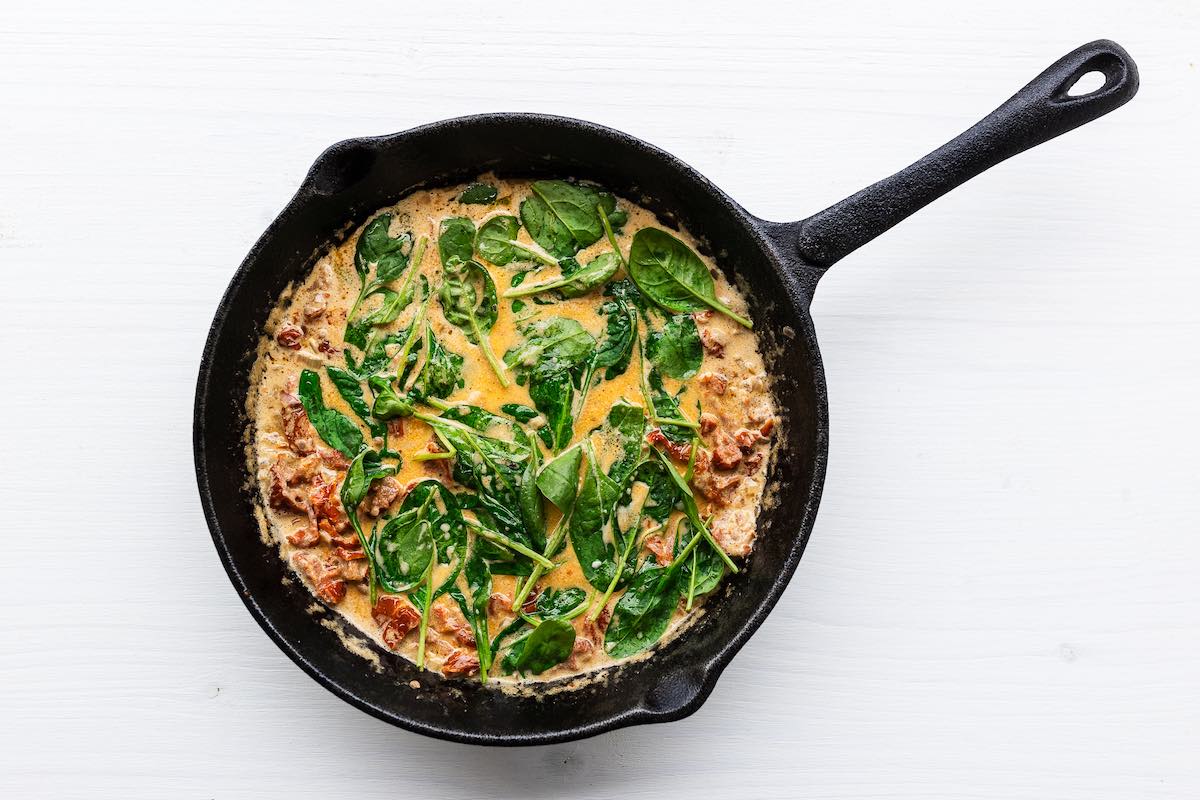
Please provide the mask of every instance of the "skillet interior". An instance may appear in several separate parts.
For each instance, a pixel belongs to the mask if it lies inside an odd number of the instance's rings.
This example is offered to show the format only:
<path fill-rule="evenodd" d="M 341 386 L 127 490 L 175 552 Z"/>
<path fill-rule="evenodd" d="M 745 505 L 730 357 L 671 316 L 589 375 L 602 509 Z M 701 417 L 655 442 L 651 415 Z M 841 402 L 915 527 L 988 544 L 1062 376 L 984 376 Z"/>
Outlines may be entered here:
<path fill-rule="evenodd" d="M 255 618 L 287 654 L 328 689 L 371 714 L 408 729 L 457 741 L 492 744 L 540 744 L 579 738 L 624 725 L 678 719 L 700 707 L 724 667 L 775 604 L 795 568 L 812 527 L 824 475 L 827 424 L 824 381 L 808 309 L 811 285 L 792 271 L 803 269 L 773 237 L 776 227 L 753 218 L 698 173 L 662 151 L 616 131 L 570 119 L 533 115 L 502 114 L 460 118 L 385 137 L 351 140 L 334 145 L 318 159 L 299 191 L 246 257 L 221 302 L 202 359 L 196 397 L 194 443 L 200 494 L 213 539 L 234 585 Z M 701 241 L 715 244 L 718 265 L 746 290 L 784 423 L 768 474 L 770 502 L 760 517 L 758 539 L 746 569 L 726 580 L 727 589 L 707 601 L 707 612 L 686 634 L 658 648 L 651 659 L 621 666 L 581 688 L 540 697 L 518 696 L 416 670 L 412 663 L 376 647 L 384 674 L 347 649 L 318 618 L 341 619 L 328 608 L 316 616 L 307 611 L 315 599 L 290 574 L 273 548 L 263 545 L 253 511 L 256 493 L 246 472 L 244 403 L 255 347 L 268 314 L 287 283 L 305 276 L 319 252 L 378 210 L 418 188 L 464 182 L 489 169 L 507 177 L 571 176 L 592 180 L 655 211 L 665 225 L 682 223 Z"/>

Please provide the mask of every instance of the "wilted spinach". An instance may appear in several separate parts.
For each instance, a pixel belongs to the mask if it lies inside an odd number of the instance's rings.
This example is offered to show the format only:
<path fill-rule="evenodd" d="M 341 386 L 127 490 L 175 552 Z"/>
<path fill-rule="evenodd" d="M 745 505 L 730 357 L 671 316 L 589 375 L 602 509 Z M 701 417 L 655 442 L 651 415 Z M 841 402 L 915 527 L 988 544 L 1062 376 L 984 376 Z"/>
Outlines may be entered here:
<path fill-rule="evenodd" d="M 532 444 L 522 430 L 512 423 L 475 406 L 457 405 L 446 409 L 441 416 L 434 416 L 418 411 L 413 416 L 431 425 L 453 460 L 453 476 L 457 482 L 474 490 L 481 510 L 487 513 L 490 527 L 526 547 L 534 544 L 521 516 L 521 486 L 531 454 Z"/>
<path fill-rule="evenodd" d="M 620 260 L 615 253 L 602 253 L 584 266 L 573 269 L 569 272 L 565 271 L 561 277 L 536 284 L 524 284 L 517 288 L 510 289 L 503 294 L 504 298 L 513 298 L 527 296 L 553 290 L 560 292 L 564 297 L 571 298 L 582 296 L 602 286 L 611 279 L 620 266 Z M 564 259 L 564 265 L 575 259 Z"/>
<path fill-rule="evenodd" d="M 561 453 L 541 468 L 536 478 L 536 486 L 547 499 L 565 514 L 574 504 L 579 482 L 579 469 L 583 454 L 583 446 L 575 446 Z"/>
<path fill-rule="evenodd" d="M 668 319 L 661 330 L 651 332 L 646 338 L 646 354 L 649 361 L 659 370 L 669 376 L 678 380 L 686 380 L 694 376 L 701 367 L 703 359 L 703 350 L 698 330 L 694 318 L 689 314 L 679 314 Z"/>
<path fill-rule="evenodd" d="M 436 562 L 436 547 L 433 535 L 433 524 L 428 518 L 434 495 L 432 491 L 421 501 L 421 505 L 392 519 L 376 534 L 372 550 L 378 581 L 386 591 L 398 593 L 406 592 L 423 583 Z"/>
<path fill-rule="evenodd" d="M 495 285 L 486 268 L 474 261 L 460 261 L 453 256 L 448 262 L 444 262 L 443 280 L 439 293 L 442 309 L 447 320 L 463 330 L 469 341 L 480 347 L 487 361 L 503 388 L 511 385 L 504 373 L 505 369 L 493 352 L 488 335 L 497 320 L 499 311 Z"/>
<path fill-rule="evenodd" d="M 364 438 L 361 430 L 353 421 L 337 410 L 328 408 L 324 404 L 319 374 L 307 369 L 301 372 L 298 385 L 298 393 L 305 412 L 311 424 L 323 441 L 331 447 L 340 452 L 348 458 L 353 459 L 364 446 Z"/>
<path fill-rule="evenodd" d="M 368 427 L 372 436 L 382 436 L 387 428 L 378 421 L 386 418 L 376 416 L 372 419 L 371 408 L 367 405 L 359 378 L 351 373 L 332 366 L 326 366 L 326 372 L 339 394 L 347 404 Z"/>
<path fill-rule="evenodd" d="M 647 487 L 647 495 L 642 507 L 642 514 L 661 524 L 665 524 L 671 512 L 680 501 L 681 495 L 677 485 L 667 473 L 663 464 L 656 460 L 648 460 L 639 464 L 634 475 L 634 481 L 644 483 Z"/>
<path fill-rule="evenodd" d="M 390 380 L 377 376 L 373 376 L 367 380 L 374 395 L 374 400 L 371 409 L 372 416 L 376 419 L 384 421 L 399 418 L 412 416 L 415 410 L 415 406 L 411 398 L 398 395 L 391 386 Z"/>
<path fill-rule="evenodd" d="M 603 369 L 605 380 L 612 380 L 625 372 L 630 363 L 637 334 L 637 314 L 634 306 L 622 297 L 614 297 L 602 304 L 597 312 L 607 317 L 604 336 L 597 350 L 595 360 L 595 369 Z"/>
<path fill-rule="evenodd" d="M 518 241 L 519 223 L 516 217 L 508 215 L 498 215 L 490 218 L 481 226 L 475 239 L 475 246 L 482 258 L 489 263 L 498 266 L 513 264 L 541 263 L 550 266 L 556 266 L 558 261 Z"/>
<path fill-rule="evenodd" d="M 497 188 L 493 185 L 477 182 L 469 185 L 459 196 L 459 202 L 466 204 L 486 205 L 491 203 L 497 198 L 498 194 Z"/>
<path fill-rule="evenodd" d="M 501 412 L 510 416 L 520 423 L 525 424 L 540 416 L 540 412 L 531 407 L 520 404 L 508 403 L 500 406 Z M 553 432 L 543 425 L 537 428 L 535 432 L 539 439 L 549 448 L 553 448 L 554 444 Z"/>
<path fill-rule="evenodd" d="M 698 424 L 684 417 L 677 397 L 666 391 L 661 377 L 656 368 L 651 368 L 648 373 L 646 384 L 643 391 L 647 393 L 647 398 L 653 409 L 652 421 L 658 425 L 660 430 L 666 438 L 673 442 L 680 444 L 691 441 L 695 438 Z"/>
<path fill-rule="evenodd" d="M 725 573 L 725 566 L 719 554 L 706 539 L 696 545 L 689 557 L 683 559 L 681 565 L 681 585 L 686 597 L 686 610 L 693 608 L 695 598 L 713 591 L 719 584 Z M 692 538 L 689 520 L 680 520 L 676 535 L 674 556 L 679 557 L 688 541 Z"/>
<path fill-rule="evenodd" d="M 516 644 L 502 663 L 506 671 L 522 673 L 539 674 L 563 662 L 571 655 L 576 637 L 575 628 L 569 622 L 559 619 L 549 619 L 538 624 L 528 636 Z"/>
<path fill-rule="evenodd" d="M 713 279 L 704 263 L 686 244 L 665 231 L 645 227 L 634 235 L 629 257 L 629 272 L 639 289 L 652 301 L 662 307 L 674 312 L 690 312 L 711 308 L 729 317 L 747 328 L 752 328 L 752 322 L 734 312 L 716 298 Z"/>
<path fill-rule="evenodd" d="M 570 370 L 574 370 L 585 365 L 594 352 L 595 340 L 576 320 L 559 317 L 551 317 L 534 322 L 523 328 L 524 342 L 505 353 L 504 360 L 522 383 L 539 362 L 552 362 L 557 367 Z"/>
<path fill-rule="evenodd" d="M 607 416 L 604 427 L 608 434 L 616 439 L 621 455 L 609 466 L 608 475 L 618 486 L 623 487 L 633 475 L 641 459 L 645 428 L 645 413 L 642 407 L 622 399 L 614 403 Z"/>
<path fill-rule="evenodd" d="M 473 257 L 475 233 L 475 224 L 467 217 L 449 217 L 441 221 L 439 225 L 438 243 L 439 257 L 444 268 L 452 261 L 463 262 L 470 261 Z"/>
<path fill-rule="evenodd" d="M 361 526 L 357 510 L 375 480 L 393 474 L 396 470 L 391 467 L 384 467 L 381 462 L 380 454 L 372 450 L 364 449 L 352 460 L 339 491 L 339 498 L 363 550 L 368 555 L 369 569 L 368 582 L 371 602 L 374 603 L 377 583 L 376 578 L 377 569 L 371 544 Z"/>
<path fill-rule="evenodd" d="M 575 502 L 569 528 L 571 543 L 584 576 L 593 586 L 602 591 L 608 587 L 615 573 L 615 551 L 613 546 L 606 541 L 605 531 L 612 522 L 615 507 L 621 493 L 620 488 L 611 478 L 602 471 L 591 442 L 584 440 L 584 473 Z"/>
<path fill-rule="evenodd" d="M 415 399 L 426 400 L 431 397 L 448 398 L 455 389 L 463 386 L 462 368 L 464 361 L 463 357 L 448 350 L 434 335 L 430 326 L 426 323 L 424 338 L 425 361 L 411 390 Z"/>
<path fill-rule="evenodd" d="M 593 186 L 557 180 L 536 181 L 532 186 L 532 195 L 521 203 L 520 212 L 521 220 L 532 238 L 551 256 L 561 259 L 572 255 L 599 240 L 605 233 L 599 209 L 603 209 L 612 226 L 619 228 L 627 219 L 625 212 L 617 210 L 615 198 L 610 194 Z"/>
<path fill-rule="evenodd" d="M 701 519 L 693 493 L 687 482 L 677 471 L 666 454 L 651 447 L 651 452 L 658 458 L 669 478 L 674 482 L 680 493 L 680 499 L 685 513 L 693 528 L 697 530 L 702 538 L 709 543 L 729 571 L 734 573 L 738 573 L 738 568 L 713 537 L 706 523 Z"/>
<path fill-rule="evenodd" d="M 615 606 L 612 618 L 605 635 L 605 650 L 612 658 L 624 658 L 643 651 L 660 639 L 667 629 L 678 601 L 678 570 L 652 566 L 640 571 Z"/>
<path fill-rule="evenodd" d="M 595 341 L 575 320 L 555 317 L 535 322 L 522 330 L 526 341 L 505 353 L 504 360 L 515 372 L 518 383 L 529 383 L 530 397 L 535 407 L 547 421 L 546 427 L 552 434 L 553 450 L 560 450 L 571 441 L 574 421 L 574 387 L 583 380 L 594 355 Z"/>
<path fill-rule="evenodd" d="M 535 613 L 543 619 L 573 619 L 586 610 L 587 593 L 583 589 L 576 587 L 570 587 L 559 590 L 548 589 L 540 593 L 535 604 Z"/>
<path fill-rule="evenodd" d="M 390 236 L 393 215 L 385 213 L 370 222 L 364 229 L 356 243 L 354 265 L 360 281 L 359 293 L 348 314 L 344 340 L 364 351 L 368 350 L 368 335 L 372 328 L 394 321 L 413 298 L 413 279 L 418 271 L 425 246 L 424 236 L 413 249 L 411 234 L 406 232 L 396 237 Z M 383 301 L 378 308 L 362 317 L 358 317 L 358 312 L 366 298 L 382 293 Z M 403 274 L 410 264 L 410 255 L 415 264 L 397 291 L 391 290 L 388 285 Z"/>

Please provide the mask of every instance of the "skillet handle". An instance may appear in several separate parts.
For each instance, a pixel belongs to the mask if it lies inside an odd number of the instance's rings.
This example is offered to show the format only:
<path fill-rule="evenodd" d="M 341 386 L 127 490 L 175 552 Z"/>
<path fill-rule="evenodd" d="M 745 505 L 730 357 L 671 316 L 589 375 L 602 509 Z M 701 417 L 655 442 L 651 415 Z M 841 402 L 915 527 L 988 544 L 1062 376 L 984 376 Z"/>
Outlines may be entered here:
<path fill-rule="evenodd" d="M 1109 40 L 1100 40 L 1084 45 L 1064 56 L 985 118 L 948 143 L 895 174 L 868 187 L 798 224 L 797 246 L 803 259 L 822 271 L 957 186 L 1006 159 L 1113 111 L 1135 96 L 1139 83 L 1137 67 L 1124 48 Z M 1073 97 L 1067 93 L 1081 76 L 1094 71 L 1104 75 L 1104 85 L 1089 93 Z"/>

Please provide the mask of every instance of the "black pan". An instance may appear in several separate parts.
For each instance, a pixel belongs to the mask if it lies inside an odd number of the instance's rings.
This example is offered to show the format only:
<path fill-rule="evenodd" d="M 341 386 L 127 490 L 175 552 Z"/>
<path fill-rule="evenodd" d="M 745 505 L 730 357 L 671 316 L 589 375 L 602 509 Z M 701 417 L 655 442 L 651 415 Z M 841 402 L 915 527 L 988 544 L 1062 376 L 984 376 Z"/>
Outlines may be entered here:
<path fill-rule="evenodd" d="M 723 669 L 773 608 L 797 566 L 814 523 L 824 478 L 828 443 L 827 390 L 809 306 L 818 280 L 832 264 L 959 184 L 1001 161 L 1114 110 L 1133 97 L 1139 85 L 1136 67 L 1126 52 L 1112 41 L 1096 41 L 1069 53 L 975 126 L 915 164 L 801 222 L 774 224 L 754 217 L 696 171 L 665 152 L 618 131 L 574 119 L 528 114 L 491 114 L 444 121 L 389 136 L 342 141 L 321 154 L 297 193 L 248 254 L 221 300 L 202 356 L 197 387 L 194 426 L 195 463 L 202 504 L 217 550 L 238 593 L 262 628 L 302 669 L 340 697 L 377 717 L 412 731 L 463 742 L 513 745 L 569 741 L 627 725 L 675 720 L 694 712 L 708 696 Z M 309 609 L 314 599 L 296 580 L 284 586 L 286 567 L 273 549 L 263 545 L 253 511 L 256 493 L 247 488 L 244 399 L 255 346 L 269 312 L 287 283 L 304 277 L 320 251 L 341 239 L 371 213 L 420 188 L 464 182 L 489 169 L 503 176 L 569 176 L 591 180 L 650 207 L 666 226 L 682 225 L 710 246 L 722 271 L 749 288 L 751 315 L 764 344 L 773 388 L 784 422 L 768 477 L 782 501 L 760 516 L 758 541 L 745 569 L 728 579 L 731 590 L 709 600 L 709 613 L 687 634 L 662 646 L 652 658 L 616 669 L 603 681 L 542 698 L 509 696 L 471 681 L 445 680 L 381 649 L 382 674 L 348 651 Z M 1103 86 L 1083 96 L 1069 96 L 1068 89 L 1087 72 L 1103 73 Z"/>

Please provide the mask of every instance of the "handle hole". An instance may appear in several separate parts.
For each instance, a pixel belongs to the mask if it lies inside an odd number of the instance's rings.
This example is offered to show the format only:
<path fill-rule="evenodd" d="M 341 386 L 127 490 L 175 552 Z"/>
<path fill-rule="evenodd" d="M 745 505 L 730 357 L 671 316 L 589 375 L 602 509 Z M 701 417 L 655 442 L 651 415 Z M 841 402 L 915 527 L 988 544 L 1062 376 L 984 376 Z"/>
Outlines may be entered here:
<path fill-rule="evenodd" d="M 1078 97 L 1090 94 L 1104 87 L 1107 79 L 1105 75 L 1098 71 L 1094 70 L 1086 73 L 1079 77 L 1070 87 L 1066 93 L 1068 97 Z"/>

